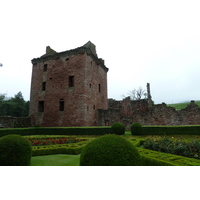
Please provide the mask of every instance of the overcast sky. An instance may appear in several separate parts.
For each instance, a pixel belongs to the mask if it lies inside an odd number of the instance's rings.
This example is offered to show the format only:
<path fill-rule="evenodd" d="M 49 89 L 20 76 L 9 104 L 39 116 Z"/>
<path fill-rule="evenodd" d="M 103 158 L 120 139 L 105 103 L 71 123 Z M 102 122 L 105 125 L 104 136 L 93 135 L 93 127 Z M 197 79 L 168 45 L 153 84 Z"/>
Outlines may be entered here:
<path fill-rule="evenodd" d="M 31 59 L 42 56 L 45 52 L 46 46 L 51 46 L 55 51 L 60 52 L 80 47 L 90 40 L 96 45 L 97 53 L 99 57 L 105 60 L 105 65 L 109 68 L 108 77 L 108 98 L 113 98 L 117 100 L 122 99 L 122 95 L 127 95 L 129 91 L 140 86 L 145 89 L 148 81 L 151 87 L 151 95 L 155 103 L 173 103 L 194 100 L 200 100 L 199 88 L 200 82 L 200 1 L 168 0 L 125 0 L 121 1 L 115 0 L 102 0 L 98 1 L 86 0 L 58 0 L 54 1 L 34 0 L 8 0 L 0 2 L 0 63 L 3 63 L 3 67 L 0 67 L 0 93 L 5 93 L 9 96 L 13 96 L 21 91 L 25 99 L 29 101 L 32 66 Z"/>

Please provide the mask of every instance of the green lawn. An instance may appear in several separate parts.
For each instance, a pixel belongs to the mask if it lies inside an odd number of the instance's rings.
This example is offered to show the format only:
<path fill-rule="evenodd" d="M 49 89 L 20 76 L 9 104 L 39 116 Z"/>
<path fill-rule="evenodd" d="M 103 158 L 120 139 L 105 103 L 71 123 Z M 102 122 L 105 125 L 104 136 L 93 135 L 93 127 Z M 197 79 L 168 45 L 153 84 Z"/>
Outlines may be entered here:
<path fill-rule="evenodd" d="M 34 155 L 31 159 L 31 166 L 79 166 L 80 157 L 80 153 L 79 155 L 58 154 L 54 154 L 56 155 L 35 156 Z M 167 137 L 176 139 L 181 140 L 192 141 L 190 140 L 199 139 L 200 141 L 200 136 L 194 135 L 170 135 L 169 137 L 168 135 Z M 133 140 L 134 139 L 145 139 L 150 137 L 153 138 L 157 138 L 157 137 L 161 138 L 162 136 L 153 136 L 154 135 L 148 136 L 144 135 L 140 136 L 133 136 L 130 131 L 127 131 L 126 130 L 125 135 L 121 136 L 124 137 L 127 139 Z M 80 136 L 80 138 L 94 139 L 101 136 Z M 167 136 L 163 136 L 164 137 L 166 137 Z"/>
<path fill-rule="evenodd" d="M 172 104 L 168 104 L 168 106 L 176 108 L 176 110 L 180 110 L 187 107 L 188 104 L 190 104 L 190 102 L 186 102 L 184 103 L 180 103 Z M 196 103 L 200 108 L 200 101 L 195 101 L 195 105 Z"/>
<path fill-rule="evenodd" d="M 80 155 L 74 155 L 60 154 L 56 154 L 54 155 L 36 156 L 32 157 L 31 160 L 31 166 L 79 166 Z"/>

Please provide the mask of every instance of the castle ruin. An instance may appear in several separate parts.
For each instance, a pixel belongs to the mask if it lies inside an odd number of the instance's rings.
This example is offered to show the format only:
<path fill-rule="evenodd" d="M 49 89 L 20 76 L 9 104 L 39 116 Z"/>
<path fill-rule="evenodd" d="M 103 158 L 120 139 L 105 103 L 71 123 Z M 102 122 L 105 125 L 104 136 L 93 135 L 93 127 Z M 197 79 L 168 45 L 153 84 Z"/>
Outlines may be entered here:
<path fill-rule="evenodd" d="M 30 110 L 29 114 L 32 119 L 32 124 L 49 127 L 76 126 L 94 126 L 98 125 L 98 110 L 102 109 L 106 110 L 108 108 L 107 93 L 107 75 L 108 69 L 105 65 L 103 59 L 98 58 L 95 45 L 89 41 L 88 43 L 78 48 L 58 53 L 49 47 L 46 47 L 46 54 L 38 58 L 32 60 L 33 67 L 32 68 L 31 93 L 30 98 Z"/>
<path fill-rule="evenodd" d="M 95 45 L 89 41 L 88 43 L 78 48 L 58 53 L 49 47 L 46 47 L 46 54 L 38 58 L 33 59 L 30 102 L 30 108 L 29 115 L 32 120 L 32 125 L 38 125 L 48 127 L 62 127 L 85 126 L 110 126 L 115 122 L 122 122 L 128 130 L 133 122 L 138 122 L 144 125 L 181 125 L 200 124 L 200 109 L 193 100 L 185 109 L 178 111 L 173 108 L 166 105 L 165 103 L 154 105 L 152 99 L 150 92 L 150 84 L 147 82 L 147 98 L 139 100 L 131 100 L 129 96 L 121 101 L 117 101 L 113 99 L 107 99 L 107 76 L 108 68 L 106 67 L 103 59 L 98 58 Z"/>

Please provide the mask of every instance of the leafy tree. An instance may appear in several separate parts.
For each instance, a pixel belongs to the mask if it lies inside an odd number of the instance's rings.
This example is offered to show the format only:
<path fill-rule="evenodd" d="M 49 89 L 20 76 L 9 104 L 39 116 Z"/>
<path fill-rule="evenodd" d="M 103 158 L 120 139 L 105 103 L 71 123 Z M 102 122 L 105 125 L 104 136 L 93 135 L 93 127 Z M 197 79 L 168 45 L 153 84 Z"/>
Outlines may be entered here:
<path fill-rule="evenodd" d="M 18 92 L 15 96 L 6 100 L 5 101 L 6 97 L 5 94 L 1 94 L 0 97 L 0 116 L 6 116 L 4 115 L 18 117 L 23 117 L 28 116 L 29 108 L 29 101 L 25 101 L 21 92 Z"/>

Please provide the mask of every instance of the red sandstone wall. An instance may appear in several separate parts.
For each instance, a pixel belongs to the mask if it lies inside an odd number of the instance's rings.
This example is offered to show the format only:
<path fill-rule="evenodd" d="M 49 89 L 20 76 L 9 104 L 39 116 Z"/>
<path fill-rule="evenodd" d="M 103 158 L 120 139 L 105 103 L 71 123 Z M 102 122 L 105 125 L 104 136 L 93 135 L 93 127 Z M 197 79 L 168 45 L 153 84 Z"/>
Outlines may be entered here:
<path fill-rule="evenodd" d="M 85 74 L 84 72 L 85 77 L 84 81 L 85 85 L 86 103 L 87 110 L 86 115 L 86 120 L 87 124 L 86 125 L 96 126 L 98 122 L 98 109 L 107 109 L 108 105 L 107 104 L 107 74 L 104 69 L 100 67 L 94 62 L 90 56 L 86 56 L 85 70 Z"/>
<path fill-rule="evenodd" d="M 132 123 L 137 122 L 141 123 L 143 125 L 200 125 L 200 108 L 192 101 L 186 108 L 179 111 L 175 110 L 175 108 L 169 107 L 165 104 L 160 104 L 152 106 L 148 106 L 147 101 L 143 100 L 135 101 L 130 101 L 130 99 L 126 99 L 122 101 L 109 100 L 109 110 L 99 110 L 99 125 L 106 125 L 111 126 L 115 122 L 120 122 L 125 125 L 127 130 L 129 130 Z M 129 107 L 134 110 L 129 111 Z"/>
<path fill-rule="evenodd" d="M 59 57 L 54 60 L 49 60 L 43 63 L 38 63 L 37 65 L 33 65 L 31 89 L 30 114 L 33 120 L 33 124 L 38 124 L 42 126 L 95 126 L 98 122 L 98 109 L 107 109 L 107 72 L 93 61 L 92 58 L 85 53 L 74 55 L 68 57 Z M 44 101 L 44 112 L 38 112 L 38 101 Z M 60 99 L 64 99 L 64 111 L 59 111 L 59 103 Z M 69 76 L 74 76 L 74 87 L 69 87 Z M 42 91 L 42 82 L 46 82 L 46 87 L 45 91 Z M 44 64 L 47 64 L 47 71 L 43 73 Z"/>

